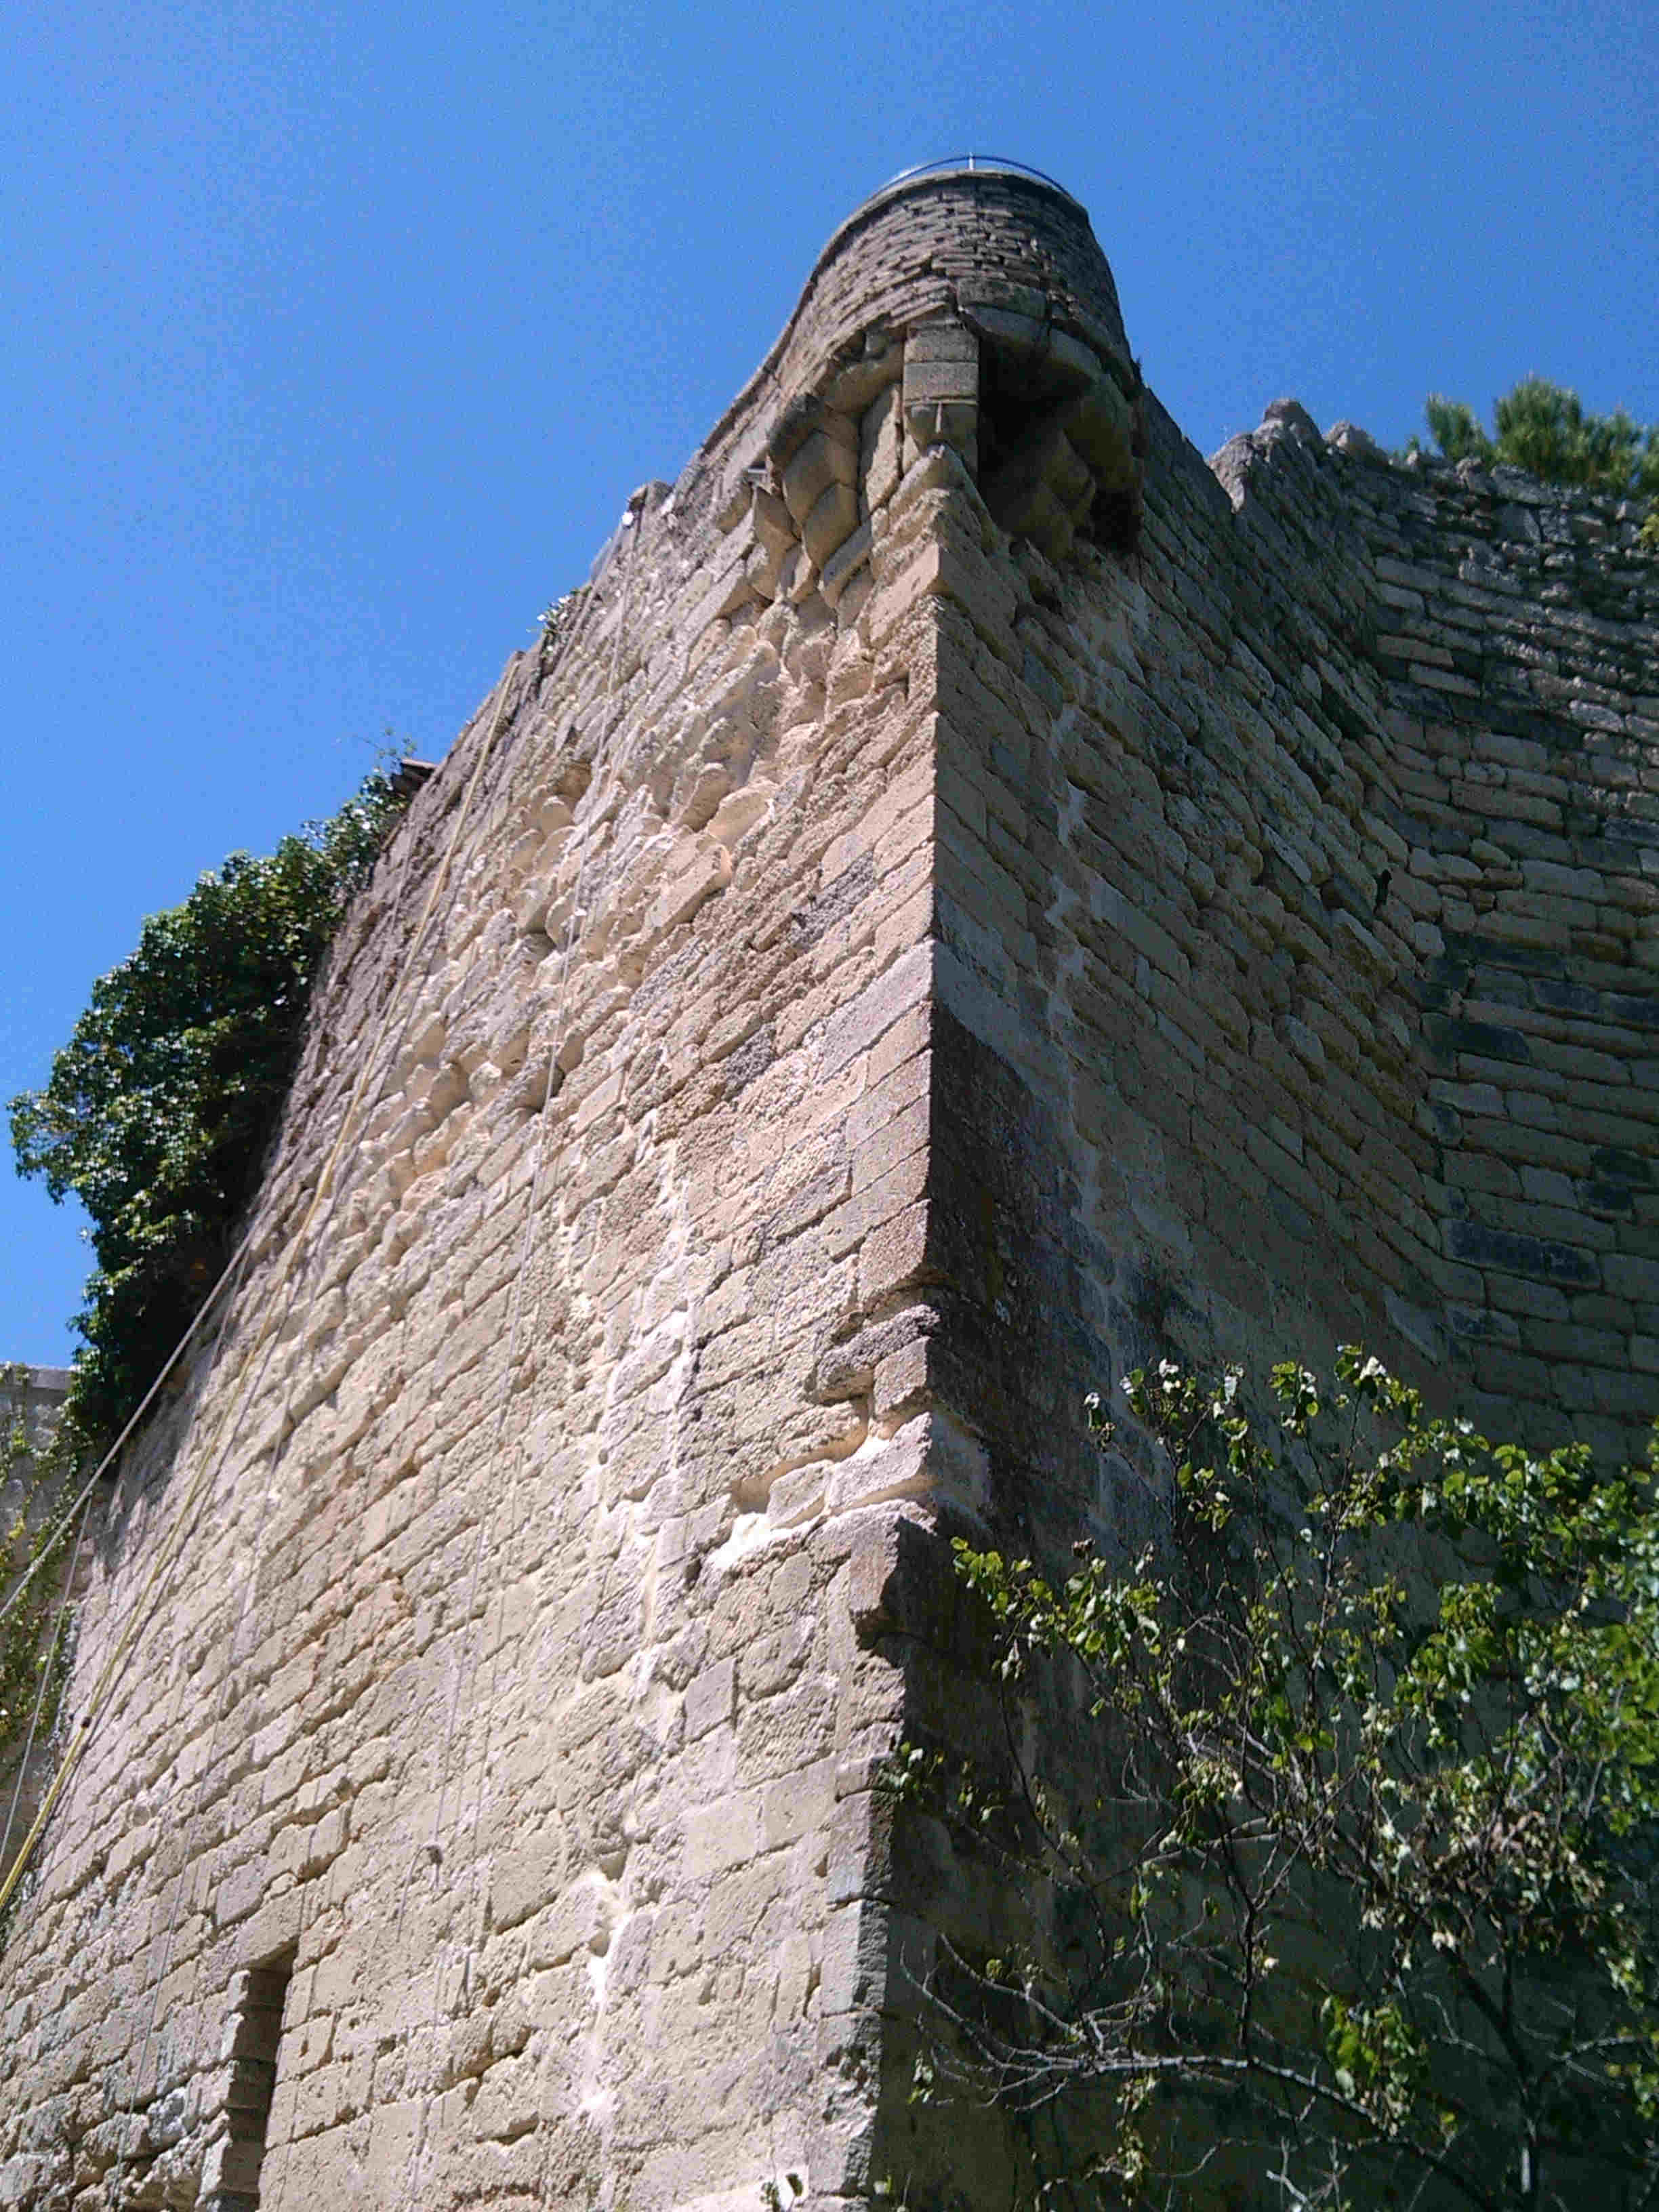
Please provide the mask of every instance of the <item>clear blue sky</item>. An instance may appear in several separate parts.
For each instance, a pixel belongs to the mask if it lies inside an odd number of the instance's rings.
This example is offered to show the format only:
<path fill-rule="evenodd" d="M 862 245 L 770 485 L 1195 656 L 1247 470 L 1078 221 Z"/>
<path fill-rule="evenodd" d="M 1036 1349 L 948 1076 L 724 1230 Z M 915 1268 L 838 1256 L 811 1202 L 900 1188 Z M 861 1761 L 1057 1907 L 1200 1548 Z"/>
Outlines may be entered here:
<path fill-rule="evenodd" d="M 0 44 L 0 710 L 2 714 L 0 1095 L 42 1080 L 96 975 L 131 950 L 141 916 L 185 895 L 198 870 L 337 805 L 389 726 L 404 750 L 437 756 L 549 600 L 579 580 L 636 483 L 675 474 L 776 334 L 823 240 L 850 207 L 902 166 L 959 150 L 1015 155 L 1049 170 L 1090 207 L 1150 383 L 1206 452 L 1283 393 L 1400 443 L 1433 386 L 1480 405 L 1529 369 L 1577 385 L 1588 403 L 1659 419 L 1659 11 L 1651 0 L 1545 0 L 1543 4 L 1082 5 L 650 9 L 634 4 L 370 9 L 218 0 L 62 0 L 7 9 Z M 61 1361 L 87 1256 L 69 1211 L 0 1171 L 0 1356 Z"/>

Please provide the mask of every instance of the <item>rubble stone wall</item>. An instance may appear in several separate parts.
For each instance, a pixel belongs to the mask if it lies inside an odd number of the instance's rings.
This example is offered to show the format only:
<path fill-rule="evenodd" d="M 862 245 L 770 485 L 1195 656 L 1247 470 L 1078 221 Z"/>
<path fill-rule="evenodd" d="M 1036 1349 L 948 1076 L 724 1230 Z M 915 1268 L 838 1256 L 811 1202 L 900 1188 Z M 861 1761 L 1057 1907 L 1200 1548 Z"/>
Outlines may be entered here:
<path fill-rule="evenodd" d="M 1327 441 L 1293 402 L 1206 466 L 1150 398 L 1139 544 L 1055 562 L 1002 530 L 964 467 L 933 526 L 941 583 L 933 1158 L 927 1255 L 939 1327 L 927 1348 L 933 1404 L 957 1412 L 985 1457 L 980 1495 L 941 1504 L 970 1537 L 1059 1559 L 1080 1534 L 1121 1557 L 1153 1528 L 1158 1472 L 1133 1439 L 1103 1456 L 1086 1428 L 1084 1398 L 1166 1350 L 1251 1368 L 1359 1340 L 1499 1434 L 1586 1440 L 1608 1464 L 1642 1455 L 1659 1403 L 1653 1335 L 1659 1258 L 1659 565 L 1635 545 L 1639 512 L 1499 473 L 1396 466 L 1349 429 Z M 978 1956 L 1033 1930 L 1031 1898 L 1006 1893 L 934 1824 L 910 1816 L 894 1836 L 884 1897 L 894 2012 L 932 1971 L 941 1932 Z M 937 1546 L 894 1541 L 887 1625 L 908 1646 L 906 1734 L 974 1756 L 999 1725 L 966 1662 L 970 1638 Z M 1018 2127 L 910 2106 L 903 2035 L 890 2038 L 883 2169 L 939 2188 L 971 2169 L 994 2202 L 1018 2196 L 1031 2144 Z M 1032 1716 L 1040 1771 L 1060 1781 L 1071 1765 L 1065 1715 Z"/>
<path fill-rule="evenodd" d="M 24 1629 L 25 1648 L 38 1656 L 57 1645 L 59 1631 L 58 1612 L 73 1555 L 59 1553 L 44 1571 L 36 1564 L 35 1548 L 69 1504 L 68 1470 L 55 1463 L 50 1451 L 68 1389 L 69 1370 L 19 1363 L 0 1363 L 0 1559 L 8 1594 L 19 1577 L 31 1575 L 30 1592 L 21 1601 L 36 1628 Z M 31 1826 L 51 1771 L 46 1723 L 57 1669 L 44 1685 L 30 1684 L 14 1706 L 11 1702 L 16 1685 L 6 1683 L 5 1741 L 0 1744 L 0 1828 L 14 1844 Z M 67 1632 L 73 1617 L 66 1613 L 60 1626 Z"/>
<path fill-rule="evenodd" d="M 548 2203 L 723 2212 L 915 2184 L 918 2203 L 1020 2172 L 1016 2133 L 923 2133 L 905 2100 L 906 2021 L 940 1929 L 978 1937 L 1027 1911 L 872 1789 L 883 1755 L 906 1729 L 960 1741 L 989 1722 L 957 1658 L 944 1529 L 1133 1535 L 1152 1496 L 1145 1455 L 1096 1451 L 1080 1405 L 1159 1346 L 1258 1359 L 1360 1336 L 1486 1411 L 1624 1451 L 1659 1402 L 1652 1133 L 1659 605 L 1627 515 L 1511 481 L 1399 468 L 1284 404 L 1208 469 L 1139 383 L 1106 266 L 1074 202 L 1022 179 L 979 172 L 878 194 L 833 240 L 773 354 L 675 487 L 647 486 L 542 647 L 517 658 L 414 805 L 337 945 L 228 1320 L 124 1474 L 83 1615 L 70 1706 L 88 1740 L 5 1945 L 0 2203 L 25 2206 Z M 105 1704 L 86 1702 L 131 1620 L 144 1626 Z"/>

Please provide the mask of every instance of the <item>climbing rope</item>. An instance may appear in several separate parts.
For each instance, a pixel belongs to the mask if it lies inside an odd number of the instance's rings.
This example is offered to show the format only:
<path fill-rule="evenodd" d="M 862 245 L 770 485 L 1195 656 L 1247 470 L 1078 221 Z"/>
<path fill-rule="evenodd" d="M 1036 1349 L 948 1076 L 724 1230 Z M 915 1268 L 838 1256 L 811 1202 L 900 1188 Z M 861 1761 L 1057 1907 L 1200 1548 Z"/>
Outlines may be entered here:
<path fill-rule="evenodd" d="M 497 1417 L 495 1443 L 499 1442 L 502 1411 L 511 1390 L 511 1378 L 515 1369 L 518 1314 L 529 1249 L 530 1230 L 534 1218 L 546 1129 L 546 1108 L 549 1103 L 562 1024 L 564 977 L 568 971 L 570 939 L 567 936 L 551 1051 L 548 1065 L 548 1085 L 543 1094 L 536 1164 L 516 1276 L 503 1394 Z M 401 1935 L 410 1876 L 422 1855 L 435 1867 L 442 1859 L 441 1846 L 438 1840 L 442 1828 L 441 1799 L 431 1839 L 410 1860 L 400 1889 L 396 1929 Z M 586 639 L 598 600 L 589 594 L 558 657 L 562 659 L 571 658 Z M 582 872 L 586 865 L 586 848 L 583 843 L 573 899 L 572 921 L 579 909 Z M 283 2165 L 274 2212 L 279 2212 L 287 2194 L 289 2167 Z M 453 1733 L 459 1702 L 459 1677 L 457 1693 L 451 1705 L 447 1733 Z M 435 2024 L 438 1995 L 435 1988 L 432 2021 Z M 448 1748 L 447 1739 L 443 1765 L 447 1775 Z M 476 1548 L 472 1573 L 477 1574 L 477 1555 Z M 424 2109 L 422 2122 L 422 2136 L 427 2124 Z M 613 656 L 611 682 L 614 685 L 615 660 Z M 536 1316 L 539 1318 L 540 1299 L 538 1295 Z"/>
<path fill-rule="evenodd" d="M 144 1418 L 250 1249 L 253 1233 L 250 1228 L 191 1322 L 185 1332 L 137 1408 L 58 1523 L 42 1549 L 20 1577 L 0 1608 L 0 1626 L 21 1601 L 27 1589 L 52 1557 L 59 1540 L 76 1518 Z"/>
<path fill-rule="evenodd" d="M 185 1831 L 186 1836 L 198 1827 L 214 1765 L 220 1728 L 234 1705 L 236 1650 L 242 1638 L 263 1561 L 264 1535 L 276 1480 L 291 1429 L 295 1372 L 291 1367 L 286 1380 L 271 1462 L 261 1491 L 250 1562 L 244 1578 L 237 1620 L 230 1637 L 220 1701 L 210 1733 L 208 1750 L 198 1771 L 196 1800 Z M 168 1974 L 185 1883 L 193 1871 L 185 1851 L 176 1881 L 160 1969 L 153 1979 L 145 2034 L 132 2077 L 131 2100 L 136 2112 L 157 2017 L 160 1992 Z M 489 732 L 475 768 L 446 854 L 443 874 L 456 848 L 485 761 L 501 726 L 507 697 L 504 681 Z M 413 1015 L 413 999 L 408 1000 L 391 1048 L 381 1056 L 380 1074 L 367 1110 L 371 1120 L 382 1101 L 390 1072 L 397 1065 Z M 434 885 L 386 1009 L 389 1014 L 411 976 L 440 886 Z M 333 1181 L 307 1262 L 313 1263 L 321 1255 L 342 1194 L 341 1184 Z M 271 1346 L 281 1340 L 302 1282 L 298 1273 L 290 1285 L 282 1324 Z M 413 860 L 413 841 L 406 844 L 395 906 L 400 906 Z M 196 1959 L 196 1983 L 199 1982 L 201 1955 Z M 331 1173 L 337 1150 L 324 1173 Z M 367 1065 L 374 1066 L 373 1048 Z"/>
<path fill-rule="evenodd" d="M 371 1049 L 353 1085 L 337 1132 L 298 1231 L 284 1250 L 276 1284 L 265 1299 L 261 1328 L 250 1353 L 251 1376 L 232 1417 L 222 1418 L 146 1577 L 106 1657 L 36 1817 L 0 1887 L 0 1915 L 4 1912 L 34 1850 L 150 1615 L 150 1608 L 193 1531 L 196 1510 L 204 1503 L 241 1429 L 281 1334 L 273 1335 L 272 1319 L 279 1296 L 287 1289 L 281 1320 L 285 1328 L 297 1286 L 290 1279 L 337 1170 L 375 1062 Z M 386 1010 L 396 1006 L 410 978 L 440 897 L 447 884 L 459 841 L 506 711 L 508 678 L 502 678 L 495 714 L 473 769 L 446 849 Z M 395 1060 L 396 1045 L 380 1079 Z"/>
<path fill-rule="evenodd" d="M 495 1706 L 496 1668 L 501 1644 L 500 1621 L 493 1655 L 489 1693 L 486 1701 L 486 1732 L 480 1771 L 479 1796 L 481 1806 L 483 1793 L 488 1785 L 488 1766 L 490 1735 Z M 550 2159 L 550 2147 L 544 2142 L 537 2171 L 537 2205 L 544 2208 Z M 567 937 L 561 975 L 561 1023 L 562 1026 L 564 988 L 568 971 L 571 950 L 574 937 L 577 902 L 573 901 L 573 913 Z M 622 640 L 620 623 L 616 649 L 613 654 L 606 694 L 607 702 L 614 691 Z M 519 1470 L 523 1456 L 525 1433 L 521 1429 L 519 1454 L 515 1459 L 512 1484 L 513 1492 L 516 1494 Z M 543 2126 L 539 2091 L 537 2099 L 537 2123 L 538 2130 Z M 632 575 L 625 579 L 623 609 L 626 612 L 626 589 Z M 584 849 L 581 864 L 585 866 L 586 855 Z"/>
<path fill-rule="evenodd" d="M 78 1571 L 90 1498 L 90 1492 L 83 1493 L 69 1571 L 59 1594 L 46 1650 L 40 1663 L 40 1678 L 3 1831 L 0 1831 L 0 1866 L 5 1865 L 12 1832 L 34 1749 L 48 1689 L 58 1660 L 66 1614 Z"/>
<path fill-rule="evenodd" d="M 184 1881 L 187 1852 L 175 1888 L 162 1969 L 153 1979 L 144 2038 L 132 2073 L 129 2099 L 136 2105 L 137 2083 L 141 2083 L 155 2027 L 161 1990 L 166 1980 L 178 1915 L 179 1895 Z M 209 1372 L 216 1367 L 229 1328 L 234 1308 L 228 1300 L 213 1344 Z M 182 1717 L 188 1694 L 187 1681 L 181 1672 L 179 1705 L 173 1717 L 174 1728 Z"/>

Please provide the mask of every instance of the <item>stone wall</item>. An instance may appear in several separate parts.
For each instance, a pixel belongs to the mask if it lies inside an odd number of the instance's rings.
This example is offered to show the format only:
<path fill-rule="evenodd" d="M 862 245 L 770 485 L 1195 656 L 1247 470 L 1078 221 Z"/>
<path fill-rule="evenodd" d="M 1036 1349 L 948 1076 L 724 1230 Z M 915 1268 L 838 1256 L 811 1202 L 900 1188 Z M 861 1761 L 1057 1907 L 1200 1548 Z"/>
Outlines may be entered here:
<path fill-rule="evenodd" d="M 1540 1435 L 1583 1435 L 1610 1459 L 1638 1453 L 1659 1404 L 1653 1361 L 1659 861 L 1654 672 L 1659 641 L 1659 569 L 1608 504 L 1438 470 L 1415 475 L 1327 445 L 1291 404 L 1218 458 L 1222 489 L 1155 408 L 1139 553 L 1060 570 L 1003 538 L 965 478 L 944 535 L 957 568 L 944 616 L 953 689 L 940 763 L 940 1006 L 1023 1082 L 1016 1121 L 1060 1121 L 1051 1143 L 1074 1231 L 1065 1310 L 1094 1319 L 1097 1382 L 1152 1349 L 1137 1311 L 1193 1352 L 1261 1358 L 1276 1345 L 1363 1335 L 1452 1382 L 1462 1403 Z M 983 1085 L 966 1077 L 945 1109 L 960 1130 Z M 1052 1371 L 1022 1352 L 1013 1372 Z"/>
<path fill-rule="evenodd" d="M 66 1503 L 63 1470 L 52 1463 L 50 1451 L 69 1386 L 67 1369 L 0 1362 L 0 1553 L 6 1595 L 33 1565 L 35 1545 Z M 32 1824 L 50 1768 L 52 1680 L 39 1694 L 37 1684 L 7 1680 L 0 1699 L 4 1707 L 4 1740 L 0 1742 L 0 1832 L 13 1846 Z M 33 1576 L 30 1592 L 19 1596 L 19 1650 L 38 1653 L 52 1641 L 69 1561 L 62 1558 L 54 1568 Z M 0 1872 L 11 1857 L 9 1849 L 0 1850 Z"/>
<path fill-rule="evenodd" d="M 1437 468 L 1413 476 L 1361 461 L 1328 468 L 1345 512 L 1342 546 L 1369 594 L 1364 655 L 1384 682 L 1386 751 L 1374 799 L 1389 878 L 1384 910 L 1409 952 L 1428 1086 L 1413 1115 L 1433 1144 L 1421 1200 L 1432 1224 L 1420 1270 L 1441 1293 L 1433 1352 L 1469 1366 L 1495 1420 L 1524 1407 L 1537 1431 L 1583 1436 L 1610 1458 L 1636 1455 L 1659 1404 L 1656 1383 L 1654 1156 L 1659 1060 L 1659 565 L 1635 546 L 1636 510 L 1552 491 L 1515 472 Z M 1279 526 L 1303 532 L 1303 556 L 1326 539 L 1309 492 L 1310 445 L 1291 430 L 1254 442 L 1284 481 Z M 1230 450 L 1221 472 L 1242 488 L 1249 463 Z M 1254 536 L 1257 505 L 1245 494 L 1240 519 Z"/>
<path fill-rule="evenodd" d="M 919 2134 L 904 2100 L 907 2014 L 938 1930 L 1015 1911 L 921 1823 L 896 1832 L 871 1784 L 898 1734 L 972 1729 L 939 1535 L 952 1525 L 1118 1540 L 1146 1522 L 1148 1468 L 1087 1440 L 1080 1401 L 1158 1346 L 1262 1358 L 1360 1335 L 1498 1414 L 1623 1450 L 1658 1403 L 1651 1126 L 1656 572 L 1630 552 L 1631 518 L 1513 483 L 1395 469 L 1284 404 L 1209 471 L 1139 383 L 1105 264 L 1074 202 L 1020 178 L 978 172 L 883 193 L 836 234 L 773 354 L 675 487 L 647 486 L 541 650 L 518 658 L 416 803 L 336 945 L 228 1323 L 125 1471 L 82 1627 L 71 1705 L 89 1726 L 4 1952 L 0 2202 L 27 2206 L 565 2203 L 726 2212 L 912 2183 L 919 2203 L 1018 2173 L 1016 2139 Z M 135 1619 L 143 1631 L 99 1705 L 99 1668 Z"/>
<path fill-rule="evenodd" d="M 1079 1534 L 1117 1554 L 1152 1528 L 1155 1470 L 1133 1447 L 1103 1460 L 1083 1421 L 1084 1395 L 1166 1349 L 1254 1366 L 1358 1340 L 1501 1433 L 1587 1439 L 1610 1463 L 1640 1455 L 1655 1414 L 1656 1100 L 1659 567 L 1634 547 L 1638 514 L 1506 477 L 1392 466 L 1358 433 L 1326 440 L 1291 402 L 1207 469 L 1151 400 L 1139 549 L 1055 563 L 1003 532 L 964 469 L 934 526 L 942 556 L 930 1296 L 945 1319 L 930 1350 L 933 1402 L 960 1413 L 988 1466 L 967 1533 L 1055 1557 Z M 909 1822 L 883 1887 L 892 1990 L 915 1990 L 941 1929 L 980 1952 L 1028 1923 L 1030 1899 L 998 1893 L 929 1822 Z M 895 1544 L 888 1625 L 907 1657 L 907 1733 L 971 1753 L 993 1725 L 959 1663 L 963 1629 L 934 1546 Z M 996 2202 L 1020 2187 L 1019 2132 L 907 2109 L 903 2036 L 890 2052 L 882 2168 L 940 2188 L 971 2168 Z M 1066 1723 L 1059 1715 L 1037 1763 L 1053 1778 L 1066 1772 Z"/>

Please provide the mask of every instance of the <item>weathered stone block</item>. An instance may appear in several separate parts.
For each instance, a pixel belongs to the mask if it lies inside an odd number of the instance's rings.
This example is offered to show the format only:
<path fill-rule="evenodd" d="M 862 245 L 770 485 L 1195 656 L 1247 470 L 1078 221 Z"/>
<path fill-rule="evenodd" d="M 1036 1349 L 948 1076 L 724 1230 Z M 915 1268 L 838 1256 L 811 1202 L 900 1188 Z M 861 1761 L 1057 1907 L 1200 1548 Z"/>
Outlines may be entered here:
<path fill-rule="evenodd" d="M 857 525 L 857 496 L 852 483 L 832 482 L 823 490 L 803 517 L 801 526 L 803 544 L 808 559 L 820 570 L 833 554 L 852 533 Z"/>
<path fill-rule="evenodd" d="M 856 451 L 841 440 L 818 429 L 810 435 L 789 463 L 783 477 L 783 495 L 789 514 L 801 528 L 821 495 L 832 486 L 851 490 L 857 482 Z"/>

